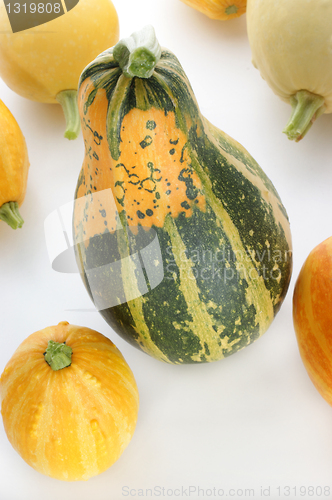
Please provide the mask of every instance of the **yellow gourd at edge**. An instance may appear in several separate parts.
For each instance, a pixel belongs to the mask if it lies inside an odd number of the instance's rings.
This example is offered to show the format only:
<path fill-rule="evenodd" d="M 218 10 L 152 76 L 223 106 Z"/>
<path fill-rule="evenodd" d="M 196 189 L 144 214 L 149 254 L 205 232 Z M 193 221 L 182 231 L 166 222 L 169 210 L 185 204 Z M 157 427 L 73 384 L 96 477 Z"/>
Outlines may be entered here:
<path fill-rule="evenodd" d="M 332 113 L 332 0 L 248 0 L 246 17 L 248 36 L 252 53 L 252 63 L 259 70 L 262 77 L 276 94 L 284 101 L 290 103 L 292 107 L 292 111 L 290 119 L 283 131 L 290 140 L 300 141 L 308 131 L 316 119 L 324 113 Z"/>
<path fill-rule="evenodd" d="M 201 12 L 210 18 L 218 20 L 229 20 L 234 18 L 239 17 L 246 12 L 246 8 L 247 0 L 181 0 L 186 4 Z"/>
<path fill-rule="evenodd" d="M 25 139 L 19 126 L 13 115 L 0 99 L 0 219 L 7 223 L 14 229 L 22 227 L 24 221 L 21 216 L 18 209 L 23 202 L 26 190 L 29 166 L 28 152 Z"/>
<path fill-rule="evenodd" d="M 32 467 L 43 474 L 60 480 L 71 481 L 86 480 L 106 470 L 118 459 L 131 440 L 136 425 L 139 401 L 137 387 L 133 374 L 120 352 L 110 340 L 101 334 L 88 328 L 71 325 L 64 320 L 57 325 L 35 332 L 23 341 L 7 364 L 0 379 L 1 412 L 6 433 L 11 444 L 26 462 Z"/>
<path fill-rule="evenodd" d="M 117 13 L 111 0 L 80 0 L 78 4 L 66 13 L 44 24 L 25 30 L 13 33 L 5 7 L 5 2 L 0 2 L 0 76 L 11 89 L 18 94 L 28 99 L 45 103 L 60 103 L 64 109 L 67 125 L 65 136 L 69 139 L 76 139 L 80 129 L 80 122 L 77 109 L 76 94 L 79 77 L 84 68 L 101 52 L 114 45 L 119 39 L 119 26 Z"/>

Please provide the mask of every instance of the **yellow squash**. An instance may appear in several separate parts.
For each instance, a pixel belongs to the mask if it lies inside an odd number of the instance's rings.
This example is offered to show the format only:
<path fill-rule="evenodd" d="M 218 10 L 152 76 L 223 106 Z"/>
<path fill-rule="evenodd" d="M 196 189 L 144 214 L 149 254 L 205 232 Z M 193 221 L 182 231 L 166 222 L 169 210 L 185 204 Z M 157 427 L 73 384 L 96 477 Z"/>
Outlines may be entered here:
<path fill-rule="evenodd" d="M 32 28 L 13 33 L 5 7 L 5 2 L 0 2 L 0 76 L 13 91 L 26 98 L 45 103 L 61 103 L 66 117 L 67 127 L 65 135 L 69 140 L 77 137 L 80 127 L 76 101 L 76 94 L 79 77 L 85 66 L 101 52 L 118 42 L 119 32 L 118 16 L 111 0 L 80 0 L 76 6 L 63 15 L 48 22 Z"/>
<path fill-rule="evenodd" d="M 86 480 L 104 471 L 116 461 L 131 440 L 136 424 L 138 408 L 138 391 L 133 374 L 120 352 L 110 340 L 94 330 L 62 322 L 55 326 L 46 328 L 31 335 L 20 345 L 5 368 L 0 380 L 1 411 L 6 433 L 11 444 L 28 464 L 43 474 L 65 481 Z"/>
<path fill-rule="evenodd" d="M 228 20 L 240 16 L 246 12 L 246 8 L 247 0 L 182 0 L 183 2 L 201 12 L 207 16 L 213 19 L 222 20 Z"/>
<path fill-rule="evenodd" d="M 271 88 L 282 100 L 291 104 L 292 110 L 290 119 L 284 130 L 288 138 L 297 142 L 304 137 L 317 117 L 324 113 L 332 113 L 332 0 L 248 0 L 247 9 L 247 30 L 252 53 L 252 63 L 259 70 L 261 75 Z"/>
<path fill-rule="evenodd" d="M 5 104 L 0 99 L 0 220 L 4 221 L 14 229 L 21 228 L 24 222 L 18 210 L 24 199 L 26 190 L 29 164 L 28 154 L 25 139 L 17 122 Z"/>

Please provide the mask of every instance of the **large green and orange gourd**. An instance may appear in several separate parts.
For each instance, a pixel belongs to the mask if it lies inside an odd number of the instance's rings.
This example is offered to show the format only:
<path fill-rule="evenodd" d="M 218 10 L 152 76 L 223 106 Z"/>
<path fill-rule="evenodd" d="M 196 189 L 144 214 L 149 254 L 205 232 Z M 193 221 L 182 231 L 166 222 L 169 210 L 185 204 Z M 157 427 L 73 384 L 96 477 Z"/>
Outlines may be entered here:
<path fill-rule="evenodd" d="M 272 183 L 248 152 L 237 142 L 211 124 L 201 114 L 190 84 L 178 60 L 173 53 L 159 46 L 152 27 L 147 27 L 99 55 L 83 72 L 80 79 L 78 100 L 86 152 L 76 191 L 76 200 L 73 223 L 76 257 L 86 288 L 104 318 L 119 335 L 157 359 L 174 364 L 209 362 L 221 359 L 240 350 L 260 337 L 269 327 L 281 305 L 288 287 L 292 269 L 290 228 L 286 211 Z M 145 260 L 146 280 L 142 286 L 139 252 L 149 233 L 156 235 L 161 255 L 151 252 L 150 263 Z M 120 268 L 121 284 L 111 265 L 115 261 Z M 153 268 L 159 277 L 161 268 L 163 276 L 158 285 L 154 284 Z M 112 298 L 110 307 L 105 307 L 107 296 Z M 104 300 L 96 304 L 96 297 Z"/>

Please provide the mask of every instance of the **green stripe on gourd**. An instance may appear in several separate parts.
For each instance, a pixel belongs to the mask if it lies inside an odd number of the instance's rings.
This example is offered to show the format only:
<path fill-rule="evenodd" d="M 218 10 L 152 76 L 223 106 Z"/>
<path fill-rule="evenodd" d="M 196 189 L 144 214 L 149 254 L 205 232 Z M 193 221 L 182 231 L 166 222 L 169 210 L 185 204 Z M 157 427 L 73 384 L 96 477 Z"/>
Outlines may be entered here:
<path fill-rule="evenodd" d="M 145 299 L 142 295 L 135 299 L 128 301 L 128 307 L 135 326 L 135 329 L 138 335 L 137 340 L 141 348 L 146 352 L 163 361 L 168 361 L 167 357 L 162 352 L 151 339 L 149 329 L 145 321 L 142 307 L 144 303 Z M 118 231 L 118 245 L 121 261 L 122 280 L 126 297 L 131 297 L 140 295 L 138 283 L 133 279 L 135 262 L 131 259 L 128 261 L 127 257 L 129 244 L 128 239 L 123 231 Z"/>

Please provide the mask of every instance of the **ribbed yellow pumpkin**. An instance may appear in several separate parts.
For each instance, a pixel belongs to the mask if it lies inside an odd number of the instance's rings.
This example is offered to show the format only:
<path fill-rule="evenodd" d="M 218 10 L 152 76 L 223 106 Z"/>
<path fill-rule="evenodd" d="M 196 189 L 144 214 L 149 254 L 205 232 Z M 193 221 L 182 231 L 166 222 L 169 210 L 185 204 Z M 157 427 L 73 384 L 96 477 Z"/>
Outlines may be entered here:
<path fill-rule="evenodd" d="M 119 458 L 131 439 L 136 425 L 138 406 L 138 392 L 134 377 L 128 365 L 119 351 L 112 342 L 101 334 L 88 328 L 71 325 L 65 321 L 56 326 L 48 327 L 29 336 L 18 348 L 5 368 L 0 380 L 1 411 L 5 428 L 9 441 L 25 461 L 39 472 L 57 479 L 69 481 L 86 480 L 106 470 Z"/>

